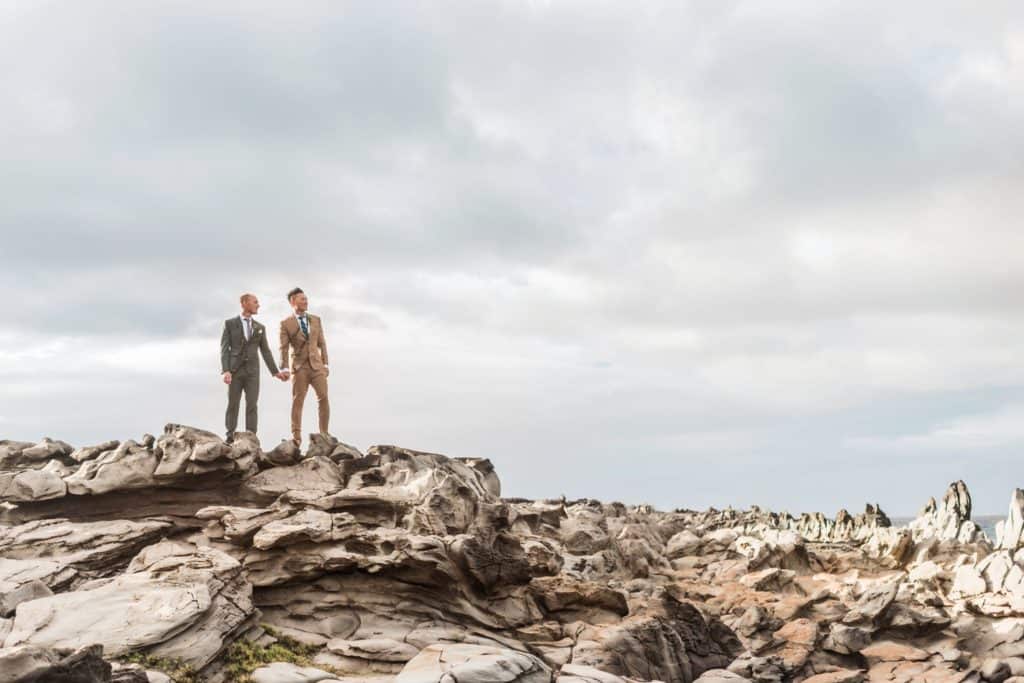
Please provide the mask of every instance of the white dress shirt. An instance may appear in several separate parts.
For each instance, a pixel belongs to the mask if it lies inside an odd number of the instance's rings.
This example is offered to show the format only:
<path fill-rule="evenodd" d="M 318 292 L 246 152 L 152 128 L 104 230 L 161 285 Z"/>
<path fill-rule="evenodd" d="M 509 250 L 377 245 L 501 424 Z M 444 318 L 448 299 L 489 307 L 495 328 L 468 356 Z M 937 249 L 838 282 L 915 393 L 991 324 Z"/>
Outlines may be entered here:
<path fill-rule="evenodd" d="M 250 340 L 254 322 L 251 317 L 252 316 L 248 317 L 240 315 L 239 317 L 242 322 L 243 334 L 246 340 Z M 249 321 L 249 325 L 246 324 L 247 319 Z"/>

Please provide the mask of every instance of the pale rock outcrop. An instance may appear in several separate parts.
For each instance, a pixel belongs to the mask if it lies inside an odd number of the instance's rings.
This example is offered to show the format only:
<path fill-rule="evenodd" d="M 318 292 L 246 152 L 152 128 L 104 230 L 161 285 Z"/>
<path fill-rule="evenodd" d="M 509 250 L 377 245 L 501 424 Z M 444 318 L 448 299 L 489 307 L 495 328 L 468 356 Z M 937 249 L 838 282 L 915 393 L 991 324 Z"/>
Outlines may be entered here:
<path fill-rule="evenodd" d="M 224 651 L 235 639 L 274 640 L 259 624 L 315 648 L 311 667 L 276 662 L 257 671 L 255 681 L 564 681 L 568 683 L 780 681 L 981 681 L 1024 672 L 1024 549 L 1019 548 L 1023 494 L 1016 492 L 994 549 L 970 520 L 970 495 L 961 481 L 905 528 L 896 528 L 876 504 L 856 515 L 772 512 L 760 508 L 660 511 L 651 506 L 592 500 L 502 498 L 500 482 L 490 460 L 457 458 L 387 445 L 361 450 L 327 435 L 314 435 L 305 454 L 288 440 L 265 452 L 252 434 L 239 433 L 231 445 L 202 430 L 170 424 L 159 438 L 107 442 L 78 449 L 54 440 L 0 443 L 0 652 L 0 661 L 48 667 L 77 648 L 92 662 L 115 657 L 134 651 L 182 659 L 222 683 Z M 147 675 L 140 667 L 117 664 L 107 681 Z"/>
<path fill-rule="evenodd" d="M 451 680 L 463 683 L 550 683 L 552 676 L 551 669 L 536 657 L 524 652 L 495 647 L 461 644 L 439 644 L 426 647 L 405 665 L 396 678 L 394 683 L 446 683 Z"/>
<path fill-rule="evenodd" d="M 41 467 L 51 460 L 60 460 L 71 455 L 74 450 L 72 446 L 62 441 L 52 439 L 47 437 L 37 443 L 7 440 L 0 440 L 0 470 L 7 472 L 17 471 L 35 466 Z"/>
<path fill-rule="evenodd" d="M 321 670 L 314 667 L 302 667 L 294 664 L 282 662 L 277 662 L 255 669 L 251 676 L 253 683 L 329 683 L 337 678 L 333 673 Z"/>
<path fill-rule="evenodd" d="M 44 597 L 70 587 L 78 573 L 74 568 L 58 561 L 34 559 L 26 560 L 0 558 L 0 617 L 10 617 L 19 603 L 40 597 Z"/>
<path fill-rule="evenodd" d="M 931 498 L 916 518 L 908 526 L 916 543 L 926 538 L 934 538 L 940 541 L 956 541 L 960 543 L 973 543 L 982 539 L 985 535 L 978 525 L 971 520 L 972 503 L 969 491 L 963 481 L 958 481 L 951 484 L 943 498 L 940 505 Z"/>
<path fill-rule="evenodd" d="M 210 548 L 197 548 L 177 542 L 163 542 L 147 547 L 133 559 L 125 573 L 113 578 L 84 584 L 76 590 L 18 603 L 10 631 L 3 642 L 4 649 L 25 645 L 55 648 L 78 648 L 99 643 L 110 656 L 141 650 L 162 656 L 178 658 L 200 667 L 212 661 L 230 639 L 253 614 L 251 588 L 242 575 L 240 565 L 227 555 Z"/>
<path fill-rule="evenodd" d="M 1024 490 L 1017 488 L 1012 495 L 1006 520 L 998 522 L 996 526 L 996 548 L 1013 552 L 1024 545 Z"/>
<path fill-rule="evenodd" d="M 340 491 L 344 486 L 344 476 L 338 465 L 328 458 L 321 456 L 307 458 L 294 465 L 269 468 L 247 479 L 243 485 L 243 493 L 255 501 L 272 502 L 282 495 L 292 491 L 301 492 L 305 495 L 322 496 Z"/>
<path fill-rule="evenodd" d="M 354 673 L 366 672 L 397 673 L 405 664 L 419 653 L 419 648 L 408 643 L 389 638 L 378 637 L 361 639 L 332 639 L 326 643 L 326 652 L 317 656 L 316 663 L 329 664 L 336 670 Z"/>
<path fill-rule="evenodd" d="M 843 623 L 848 625 L 861 624 L 870 624 L 877 625 L 884 612 L 891 606 L 897 597 L 899 588 L 905 577 L 903 574 L 897 574 L 868 584 L 858 598 L 856 602 L 843 618 Z"/>
<path fill-rule="evenodd" d="M 91 578 L 108 576 L 121 570 L 135 554 L 145 547 L 162 539 L 173 527 L 171 523 L 160 521 L 137 522 L 124 520 L 78 523 L 59 518 L 28 522 L 24 524 L 0 528 L 0 556 L 8 560 L 38 561 L 39 568 L 49 567 L 54 571 L 75 572 L 68 578 L 75 582 Z"/>
<path fill-rule="evenodd" d="M 816 674 L 804 679 L 803 683 L 861 683 L 866 680 L 866 672 L 861 669 L 841 669 L 837 670 Z"/>
<path fill-rule="evenodd" d="M 565 664 L 559 670 L 555 679 L 555 683 L 628 683 L 635 680 L 608 673 L 592 667 L 574 664 Z"/>
<path fill-rule="evenodd" d="M 962 554 L 951 568 L 952 580 L 949 589 L 949 598 L 963 602 L 972 612 L 993 617 L 1024 617 L 1024 549 L 1019 548 L 1024 500 L 1024 492 L 1016 488 L 1011 497 L 1007 519 L 997 525 L 997 540 L 994 551 L 977 559 L 977 554 Z"/>
<path fill-rule="evenodd" d="M 726 669 L 715 669 L 704 673 L 699 678 L 695 679 L 695 683 L 749 683 L 751 679 L 741 676 Z"/>
<path fill-rule="evenodd" d="M 76 683 L 110 683 L 112 666 L 103 659 L 103 651 L 101 646 L 91 645 L 76 649 L 58 648 L 50 648 L 22 645 L 9 648 L 0 648 L 0 683 L 26 683 L 30 682 L 45 683 L 49 681 L 72 681 Z"/>
<path fill-rule="evenodd" d="M 853 654 L 861 651 L 871 643 L 874 629 L 870 627 L 863 627 L 851 626 L 840 623 L 832 623 L 829 628 L 829 632 L 822 644 L 824 649 L 841 654 Z"/>
<path fill-rule="evenodd" d="M 35 445 L 8 441 L 0 442 L 0 500 L 23 504 L 48 501 L 66 496 L 97 496 L 110 493 L 189 484 L 214 485 L 226 477 L 242 477 L 255 472 L 259 445 L 254 435 L 242 433 L 233 444 L 226 444 L 213 433 L 177 424 L 167 424 L 159 440 L 148 434 L 140 441 L 109 441 L 96 446 L 76 449 L 65 443 L 46 439 Z"/>
<path fill-rule="evenodd" d="M 27 469 L 14 473 L 9 473 L 5 480 L 0 480 L 0 499 L 16 502 L 39 500 L 48 500 L 62 497 L 67 494 L 68 485 L 61 477 L 69 471 L 59 464 L 37 469 Z"/>
<path fill-rule="evenodd" d="M 305 455 L 306 458 L 317 457 L 326 457 L 336 461 L 363 458 L 363 454 L 358 448 L 341 442 L 331 435 L 315 433 L 310 435 L 310 445 Z"/>
<path fill-rule="evenodd" d="M 748 536 L 741 536 L 732 545 L 733 550 L 747 559 L 749 568 L 755 569 L 766 566 L 796 571 L 807 572 L 810 568 L 804 538 L 794 531 L 783 531 L 768 529 L 759 534 L 758 537 Z"/>
<path fill-rule="evenodd" d="M 698 555 L 703 544 L 703 539 L 690 529 L 685 529 L 671 536 L 667 544 L 666 553 L 669 559 L 678 559 L 683 557 Z"/>

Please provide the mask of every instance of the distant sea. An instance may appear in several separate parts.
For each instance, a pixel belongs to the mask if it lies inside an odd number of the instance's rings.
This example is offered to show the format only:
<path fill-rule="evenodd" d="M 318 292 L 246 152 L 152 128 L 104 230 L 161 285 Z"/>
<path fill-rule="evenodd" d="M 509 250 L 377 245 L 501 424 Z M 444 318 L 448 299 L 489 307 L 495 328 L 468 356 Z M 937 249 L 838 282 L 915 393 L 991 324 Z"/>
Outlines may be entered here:
<path fill-rule="evenodd" d="M 995 527 L 996 523 L 1005 519 L 1005 515 L 978 515 L 971 518 L 976 523 L 983 529 L 990 540 L 994 542 L 996 540 Z M 894 526 L 904 526 L 914 519 L 914 517 L 892 517 L 891 520 Z"/>

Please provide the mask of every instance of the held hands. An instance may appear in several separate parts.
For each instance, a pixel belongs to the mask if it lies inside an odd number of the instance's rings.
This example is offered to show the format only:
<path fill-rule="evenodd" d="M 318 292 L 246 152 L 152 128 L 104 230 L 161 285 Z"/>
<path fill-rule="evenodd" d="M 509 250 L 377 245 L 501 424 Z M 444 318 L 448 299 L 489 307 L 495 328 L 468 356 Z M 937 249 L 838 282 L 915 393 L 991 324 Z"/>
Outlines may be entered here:
<path fill-rule="evenodd" d="M 282 381 L 287 381 L 290 377 L 290 373 L 287 369 L 278 372 L 274 376 Z"/>
<path fill-rule="evenodd" d="M 232 373 L 229 371 L 225 371 L 222 375 L 223 382 L 226 384 L 230 384 L 232 380 Z"/>

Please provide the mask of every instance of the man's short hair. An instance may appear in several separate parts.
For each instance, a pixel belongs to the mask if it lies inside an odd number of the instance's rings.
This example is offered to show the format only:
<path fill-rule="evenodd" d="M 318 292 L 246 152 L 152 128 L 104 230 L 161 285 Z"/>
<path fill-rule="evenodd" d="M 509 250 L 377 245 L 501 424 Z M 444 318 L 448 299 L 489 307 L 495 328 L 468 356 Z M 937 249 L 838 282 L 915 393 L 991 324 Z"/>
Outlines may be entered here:
<path fill-rule="evenodd" d="M 240 304 L 245 304 L 246 300 L 251 298 L 255 298 L 255 295 L 251 293 L 245 293 L 240 296 Z"/>
<path fill-rule="evenodd" d="M 291 290 L 287 293 L 287 298 L 290 304 L 293 297 L 298 294 L 304 293 L 302 289 L 298 287 L 296 287 Z"/>

